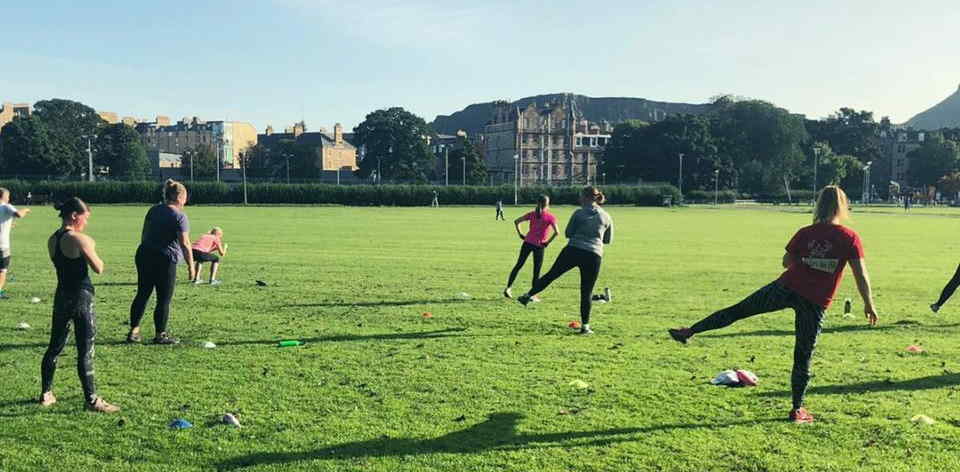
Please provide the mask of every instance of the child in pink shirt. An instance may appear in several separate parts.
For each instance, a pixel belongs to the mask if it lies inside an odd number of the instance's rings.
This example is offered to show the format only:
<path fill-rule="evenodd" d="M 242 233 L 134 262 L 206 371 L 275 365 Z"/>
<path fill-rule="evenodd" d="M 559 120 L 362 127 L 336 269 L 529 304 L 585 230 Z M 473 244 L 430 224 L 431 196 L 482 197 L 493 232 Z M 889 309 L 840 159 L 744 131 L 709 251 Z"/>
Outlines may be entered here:
<path fill-rule="evenodd" d="M 223 231 L 218 227 L 214 227 L 209 233 L 205 234 L 197 239 L 192 246 L 193 257 L 196 265 L 196 277 L 192 282 L 196 284 L 201 283 L 200 278 L 201 266 L 203 262 L 211 262 L 210 280 L 210 285 L 218 285 L 222 282 L 216 278 L 220 262 L 220 257 L 226 256 L 227 245 L 222 243 Z"/>
<path fill-rule="evenodd" d="M 518 259 L 509 276 L 507 286 L 503 292 L 505 297 L 512 298 L 511 287 L 518 273 L 532 252 L 534 258 L 533 279 L 534 283 L 539 277 L 542 266 L 545 248 L 556 238 L 558 233 L 557 220 L 555 216 L 549 212 L 549 197 L 545 195 L 540 197 L 536 209 L 518 218 L 514 222 L 517 233 L 523 241 Z M 525 234 L 520 230 L 520 222 L 529 221 L 529 231 Z M 548 237 L 551 227 L 553 231 Z"/>

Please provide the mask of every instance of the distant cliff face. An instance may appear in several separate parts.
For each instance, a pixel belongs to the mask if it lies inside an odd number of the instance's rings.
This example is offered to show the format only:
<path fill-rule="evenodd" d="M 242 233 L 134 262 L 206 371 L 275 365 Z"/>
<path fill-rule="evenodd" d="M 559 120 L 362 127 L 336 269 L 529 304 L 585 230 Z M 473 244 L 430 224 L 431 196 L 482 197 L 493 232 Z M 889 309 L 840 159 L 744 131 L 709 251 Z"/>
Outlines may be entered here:
<path fill-rule="evenodd" d="M 709 110 L 710 104 L 694 104 L 659 102 L 640 98 L 612 97 L 595 98 L 579 95 L 571 95 L 570 97 L 587 120 L 594 122 L 608 121 L 614 124 L 632 119 L 650 122 L 661 120 L 666 116 L 680 113 L 701 114 Z M 494 107 L 493 102 L 468 105 L 465 109 L 449 115 L 438 115 L 432 124 L 435 131 L 442 134 L 453 134 L 458 130 L 466 130 L 470 136 L 480 132 L 493 115 Z M 551 102 L 559 102 L 565 100 L 566 94 L 550 94 L 523 98 L 512 103 L 524 109 L 531 101 L 541 105 Z"/>
<path fill-rule="evenodd" d="M 918 114 L 909 120 L 906 125 L 919 130 L 937 130 L 946 127 L 960 127 L 960 87 L 956 92 L 938 104 L 927 110 Z"/>

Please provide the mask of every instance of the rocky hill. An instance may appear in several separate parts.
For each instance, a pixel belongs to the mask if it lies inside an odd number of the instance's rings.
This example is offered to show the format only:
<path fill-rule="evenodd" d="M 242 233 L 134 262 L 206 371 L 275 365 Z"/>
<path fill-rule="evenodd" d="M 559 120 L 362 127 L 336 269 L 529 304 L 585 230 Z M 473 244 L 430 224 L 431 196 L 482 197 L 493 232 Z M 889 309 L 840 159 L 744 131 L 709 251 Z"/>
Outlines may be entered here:
<path fill-rule="evenodd" d="M 935 130 L 947 127 L 953 128 L 960 127 L 960 87 L 957 91 L 938 104 L 927 110 L 916 115 L 904 124 L 919 130 Z"/>
<path fill-rule="evenodd" d="M 709 110 L 709 104 L 695 104 L 660 102 L 640 98 L 618 97 L 589 97 L 581 95 L 571 95 L 570 99 L 574 100 L 586 119 L 595 122 L 606 121 L 617 123 L 632 119 L 636 119 L 650 122 L 660 120 L 665 116 L 679 113 L 700 114 Z M 492 117 L 494 108 L 493 101 L 471 105 L 450 115 L 438 115 L 432 123 L 434 130 L 442 134 L 453 134 L 458 130 L 465 130 L 471 135 L 481 132 L 484 126 Z M 514 102 L 514 105 L 523 108 L 532 102 L 539 104 L 562 101 L 567 94 L 549 94 L 523 98 Z"/>

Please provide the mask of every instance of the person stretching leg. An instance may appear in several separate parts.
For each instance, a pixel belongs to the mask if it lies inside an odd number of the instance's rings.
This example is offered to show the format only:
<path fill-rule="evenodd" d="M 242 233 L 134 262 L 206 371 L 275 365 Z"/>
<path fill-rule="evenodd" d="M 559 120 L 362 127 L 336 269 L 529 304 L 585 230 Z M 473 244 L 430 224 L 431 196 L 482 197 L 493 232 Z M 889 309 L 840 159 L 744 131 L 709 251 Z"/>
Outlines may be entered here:
<path fill-rule="evenodd" d="M 536 209 L 524 215 L 514 221 L 517 234 L 523 241 L 517 261 L 509 275 L 507 285 L 503 292 L 504 296 L 508 298 L 512 297 L 512 284 L 531 253 L 534 257 L 532 284 L 539 278 L 546 247 L 556 238 L 559 231 L 556 222 L 556 217 L 549 210 L 549 197 L 544 195 L 539 198 Z M 524 221 L 529 221 L 530 228 L 526 235 L 520 230 L 520 224 Z M 551 227 L 554 232 L 548 239 L 547 235 Z"/>

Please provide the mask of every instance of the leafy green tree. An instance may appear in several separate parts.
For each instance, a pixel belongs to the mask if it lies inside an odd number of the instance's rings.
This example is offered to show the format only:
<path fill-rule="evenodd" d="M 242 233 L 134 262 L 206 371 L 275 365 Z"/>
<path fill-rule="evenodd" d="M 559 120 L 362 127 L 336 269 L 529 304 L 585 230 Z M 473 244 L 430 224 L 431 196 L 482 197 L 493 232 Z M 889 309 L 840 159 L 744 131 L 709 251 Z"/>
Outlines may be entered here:
<path fill-rule="evenodd" d="M 433 166 L 435 156 L 430 151 L 425 137 L 434 134 L 423 119 L 399 107 L 394 107 L 375 111 L 367 115 L 365 120 L 354 129 L 354 145 L 363 150 L 362 158 L 359 163 L 358 176 L 365 178 L 377 172 L 378 166 L 382 174 L 380 179 L 393 180 L 409 180 L 425 182 Z"/>
<path fill-rule="evenodd" d="M 78 175 L 86 173 L 88 165 L 87 146 L 87 140 L 82 136 L 96 136 L 105 124 L 93 108 L 75 101 L 60 99 L 53 99 L 35 102 L 32 116 L 45 123 L 51 144 L 58 154 L 58 160 L 63 161 L 56 166 L 63 175 Z"/>
<path fill-rule="evenodd" d="M 108 167 L 112 177 L 130 180 L 146 180 L 152 175 L 152 169 L 146 151 L 140 140 L 139 133 L 131 127 L 122 123 L 105 125 L 97 139 L 97 152 L 95 156 L 95 164 Z"/>
<path fill-rule="evenodd" d="M 863 162 L 876 161 L 882 156 L 879 139 L 879 134 L 882 124 L 875 121 L 872 112 L 866 111 L 858 111 L 851 108 L 844 107 L 824 120 L 809 120 L 806 124 L 808 131 L 815 140 L 827 142 L 837 154 L 854 156 Z"/>
<path fill-rule="evenodd" d="M 912 186 L 920 187 L 930 185 L 934 185 L 944 176 L 960 170 L 960 149 L 957 142 L 945 139 L 941 133 L 931 133 L 925 140 L 923 145 L 907 154 L 909 161 L 909 179 Z"/>
<path fill-rule="evenodd" d="M 460 137 L 460 146 L 449 154 L 449 174 L 453 182 L 458 182 L 462 181 L 464 162 L 466 166 L 466 183 L 469 185 L 482 185 L 486 183 L 487 179 L 487 169 L 480 154 L 476 148 L 467 137 Z"/>
<path fill-rule="evenodd" d="M 59 175 L 68 175 L 73 166 L 63 160 L 63 155 L 56 148 L 45 123 L 35 116 L 31 115 L 27 117 L 19 117 L 8 123 L 0 131 L 0 149 L 2 149 L 2 168 L 4 173 L 13 174 Z"/>
<path fill-rule="evenodd" d="M 960 194 L 960 172 L 954 172 L 940 178 L 937 183 L 937 188 L 945 194 L 954 196 Z"/>
<path fill-rule="evenodd" d="M 193 148 L 185 150 L 181 158 L 181 178 L 190 178 L 192 174 L 194 179 L 203 180 L 213 179 L 216 176 L 218 163 L 216 153 L 212 147 L 208 145 L 199 145 Z"/>

